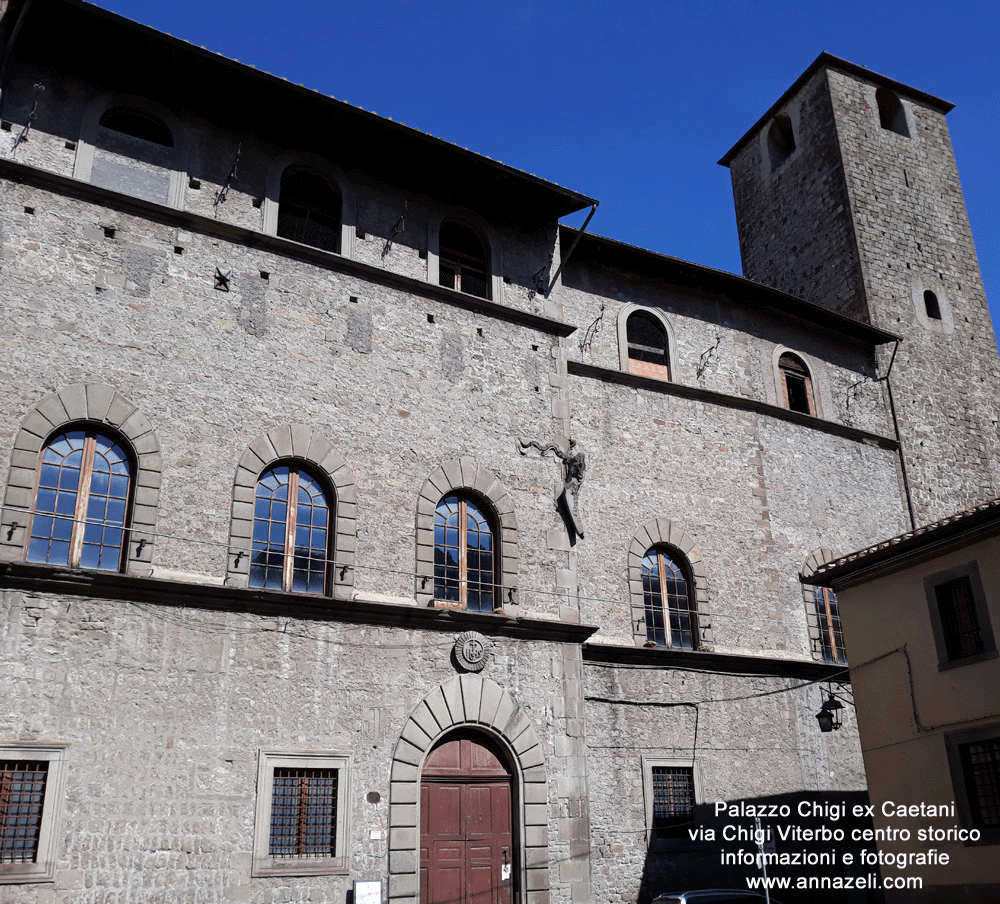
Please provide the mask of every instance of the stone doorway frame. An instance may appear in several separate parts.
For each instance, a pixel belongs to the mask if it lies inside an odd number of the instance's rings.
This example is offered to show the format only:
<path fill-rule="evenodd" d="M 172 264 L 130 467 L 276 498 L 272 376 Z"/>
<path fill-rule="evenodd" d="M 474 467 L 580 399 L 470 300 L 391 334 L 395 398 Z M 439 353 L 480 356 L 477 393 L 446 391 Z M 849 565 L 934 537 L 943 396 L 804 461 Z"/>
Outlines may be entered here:
<path fill-rule="evenodd" d="M 476 674 L 458 675 L 426 696 L 407 719 L 393 753 L 390 784 L 389 870 L 389 899 L 392 904 L 417 904 L 419 897 L 420 784 L 424 761 L 437 740 L 458 728 L 471 728 L 491 737 L 506 750 L 513 772 L 512 828 L 515 842 L 520 848 L 516 861 L 519 875 L 514 885 L 522 904 L 547 904 L 549 894 L 548 821 L 548 795 L 543 751 L 531 722 L 516 701 L 502 687 Z"/>

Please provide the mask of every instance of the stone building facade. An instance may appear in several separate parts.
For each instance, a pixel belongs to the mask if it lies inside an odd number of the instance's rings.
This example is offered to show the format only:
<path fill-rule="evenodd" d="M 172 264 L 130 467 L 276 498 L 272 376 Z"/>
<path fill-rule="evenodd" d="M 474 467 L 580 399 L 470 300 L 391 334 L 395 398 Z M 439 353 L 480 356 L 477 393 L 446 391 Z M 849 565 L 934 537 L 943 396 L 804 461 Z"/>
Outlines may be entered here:
<path fill-rule="evenodd" d="M 362 901 L 358 880 L 382 880 L 382 901 L 640 902 L 671 886 L 743 884 L 745 868 L 721 865 L 718 843 L 690 838 L 690 826 L 715 823 L 714 800 L 786 802 L 864 797 L 865 780 L 856 733 L 819 734 L 820 681 L 847 681 L 834 600 L 798 581 L 800 571 L 908 526 L 910 508 L 962 507 L 996 479 L 995 428 L 949 472 L 939 450 L 954 415 L 947 394 L 995 413 L 997 354 L 988 318 L 959 329 L 957 311 L 979 306 L 982 291 L 956 181 L 922 248 L 958 248 L 947 272 L 964 294 L 933 284 L 942 316 L 905 304 L 873 262 L 885 252 L 851 214 L 799 254 L 789 234 L 779 273 L 752 235 L 774 234 L 774 204 L 810 145 L 848 171 L 851 204 L 867 203 L 857 171 L 885 157 L 877 112 L 856 137 L 819 116 L 791 121 L 796 150 L 769 177 L 760 157 L 775 110 L 730 153 L 748 277 L 725 274 L 559 225 L 594 200 L 73 0 L 6 5 L 0 143 L 3 186 L 0 474 L 6 475 L 0 536 L 1 773 L 30 797 L 27 828 L 0 849 L 2 899 L 21 902 Z M 940 101 L 826 56 L 795 87 L 816 109 L 847 108 L 850 94 L 889 88 L 911 122 L 934 123 L 933 138 L 910 134 L 925 170 L 953 168 Z M 930 389 L 911 373 L 906 343 L 939 343 L 933 361 L 949 377 Z M 974 378 L 951 364 L 946 350 L 961 341 L 982 363 Z M 899 411 L 917 389 L 936 396 L 911 417 Z M 386 144 L 395 148 L 392 170 L 372 168 Z M 283 112 L 281 133 L 268 127 L 260 109 Z M 846 283 L 808 279 L 824 267 Z"/>

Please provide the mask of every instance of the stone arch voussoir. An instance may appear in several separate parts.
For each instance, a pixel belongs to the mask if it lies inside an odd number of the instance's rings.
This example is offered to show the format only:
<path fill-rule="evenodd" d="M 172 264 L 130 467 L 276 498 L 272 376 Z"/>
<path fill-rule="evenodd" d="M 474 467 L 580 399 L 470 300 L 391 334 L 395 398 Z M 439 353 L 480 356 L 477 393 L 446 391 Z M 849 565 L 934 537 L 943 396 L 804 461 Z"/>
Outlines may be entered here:
<path fill-rule="evenodd" d="M 541 904 L 549 898 L 547 842 L 547 781 L 542 747 L 530 719 L 505 689 L 476 673 L 456 676 L 427 695 L 407 719 L 394 750 L 390 780 L 389 899 L 394 904 L 417 904 L 419 881 L 420 780 L 422 767 L 432 747 L 445 735 L 458 728 L 474 728 L 493 738 L 507 751 L 514 774 L 515 790 L 514 821 L 522 852 L 518 860 L 520 885 L 526 904 Z"/>

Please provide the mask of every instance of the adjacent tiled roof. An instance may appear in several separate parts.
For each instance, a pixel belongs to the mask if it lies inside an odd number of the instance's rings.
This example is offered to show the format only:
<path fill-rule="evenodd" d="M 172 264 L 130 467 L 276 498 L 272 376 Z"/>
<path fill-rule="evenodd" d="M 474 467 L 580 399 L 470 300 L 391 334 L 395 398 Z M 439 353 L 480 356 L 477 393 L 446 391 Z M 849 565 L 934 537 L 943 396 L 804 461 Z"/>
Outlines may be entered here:
<path fill-rule="evenodd" d="M 941 519 L 826 563 L 817 568 L 810 574 L 801 576 L 805 583 L 822 585 L 846 578 L 863 570 L 885 567 L 900 560 L 924 552 L 930 547 L 935 547 L 960 539 L 970 540 L 977 539 L 979 534 L 1000 532 L 1000 498 L 995 498 L 971 508 L 960 511 Z"/>

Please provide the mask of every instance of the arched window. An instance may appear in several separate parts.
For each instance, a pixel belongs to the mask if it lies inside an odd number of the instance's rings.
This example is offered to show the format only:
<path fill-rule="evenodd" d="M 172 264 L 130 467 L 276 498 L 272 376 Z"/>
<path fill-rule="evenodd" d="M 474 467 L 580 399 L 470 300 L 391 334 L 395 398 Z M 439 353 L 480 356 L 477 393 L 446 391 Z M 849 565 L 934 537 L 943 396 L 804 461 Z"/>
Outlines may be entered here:
<path fill-rule="evenodd" d="M 894 132 L 905 137 L 909 137 L 909 133 L 904 109 L 900 100 L 896 93 L 885 87 L 879 87 L 876 92 L 876 98 L 879 114 L 880 124 L 883 129 Z"/>
<path fill-rule="evenodd" d="M 772 171 L 777 168 L 792 154 L 796 146 L 791 120 L 787 114 L 781 113 L 775 116 L 768 131 L 767 142 Z"/>
<path fill-rule="evenodd" d="M 109 109 L 100 117 L 99 126 L 105 129 L 168 148 L 174 148 L 174 139 L 168 127 L 157 117 L 141 109 L 126 106 Z"/>
<path fill-rule="evenodd" d="M 472 227 L 463 222 L 453 219 L 445 219 L 441 224 L 439 234 L 439 285 L 454 289 L 486 299 L 490 298 L 491 271 L 484 241 Z"/>
<path fill-rule="evenodd" d="M 670 380 L 670 368 L 667 333 L 662 323 L 651 313 L 639 310 L 629 315 L 626 329 L 627 337 L 629 372 L 662 380 Z"/>
<path fill-rule="evenodd" d="M 680 555 L 667 547 L 656 546 L 646 551 L 641 564 L 641 571 L 645 613 L 646 643 L 670 648 L 693 649 L 697 647 L 697 620 L 692 594 L 692 584 L 686 564 Z"/>
<path fill-rule="evenodd" d="M 288 166 L 281 175 L 276 235 L 323 250 L 340 253 L 340 244 L 342 199 L 339 190 L 321 174 L 312 168 L 301 166 Z"/>
<path fill-rule="evenodd" d="M 471 496 L 463 494 L 451 494 L 442 498 L 434 510 L 434 600 L 449 602 L 471 611 L 494 611 L 497 592 L 497 558 L 495 540 L 496 532 L 484 504 Z"/>
<path fill-rule="evenodd" d="M 803 361 L 797 356 L 790 353 L 784 353 L 779 357 L 778 366 L 784 405 L 790 410 L 812 415 L 816 413 L 811 379 L 808 369 Z"/>
<path fill-rule="evenodd" d="M 925 310 L 928 318 L 940 321 L 942 318 L 940 305 L 937 297 L 933 291 L 925 290 L 923 295 Z"/>
<path fill-rule="evenodd" d="M 134 469 L 130 454 L 119 440 L 86 425 L 62 430 L 51 437 L 43 447 L 40 459 L 26 561 L 115 571 L 122 568 L 127 542 L 127 531 L 132 501 Z"/>
<path fill-rule="evenodd" d="M 815 586 L 812 588 L 816 627 L 818 631 L 818 651 L 823 661 L 842 665 L 847 662 L 836 594 L 828 588 Z"/>
<path fill-rule="evenodd" d="M 170 203 L 172 172 L 175 168 L 175 141 L 172 132 L 162 119 L 143 109 L 131 106 L 117 106 L 106 110 L 100 117 L 94 135 L 94 149 L 89 180 L 94 184 L 126 194 L 163 204 Z"/>
<path fill-rule="evenodd" d="M 326 592 L 328 584 L 330 542 L 333 528 L 327 493 L 317 478 L 294 462 L 279 462 L 263 472 L 258 479 L 255 495 L 251 559 L 248 586 L 256 588 L 322 594 Z"/>

